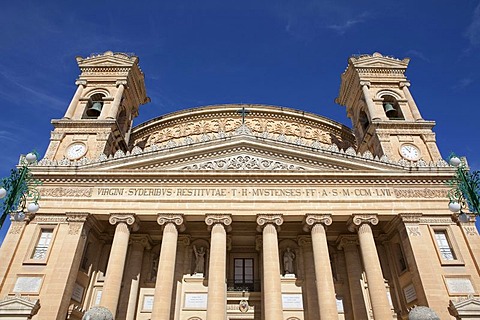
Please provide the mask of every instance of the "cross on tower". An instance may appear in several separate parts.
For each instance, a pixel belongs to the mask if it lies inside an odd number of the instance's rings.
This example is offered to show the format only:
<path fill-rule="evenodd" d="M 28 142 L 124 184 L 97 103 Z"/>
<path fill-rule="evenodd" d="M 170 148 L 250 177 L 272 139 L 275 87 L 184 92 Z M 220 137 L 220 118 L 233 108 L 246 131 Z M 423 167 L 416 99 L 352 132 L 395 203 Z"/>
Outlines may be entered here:
<path fill-rule="evenodd" d="M 237 113 L 240 113 L 242 116 L 242 126 L 245 125 L 245 117 L 250 111 L 246 109 L 244 108 L 246 107 L 242 107 L 242 109 L 238 110 Z"/>

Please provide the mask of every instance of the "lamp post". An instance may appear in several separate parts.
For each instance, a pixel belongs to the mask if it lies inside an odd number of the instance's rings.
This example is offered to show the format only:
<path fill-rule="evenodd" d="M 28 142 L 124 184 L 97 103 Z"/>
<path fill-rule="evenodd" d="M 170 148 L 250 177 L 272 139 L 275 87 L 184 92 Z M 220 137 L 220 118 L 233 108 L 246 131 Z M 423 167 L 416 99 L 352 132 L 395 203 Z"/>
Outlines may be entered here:
<path fill-rule="evenodd" d="M 25 211 L 32 213 L 36 213 L 39 209 L 38 201 L 41 196 L 36 188 L 41 182 L 32 176 L 29 166 L 36 162 L 38 154 L 35 152 L 31 152 L 26 155 L 21 157 L 19 166 L 11 170 L 10 176 L 2 179 L 0 185 L 0 199 L 2 199 L 0 205 L 0 228 L 2 227 L 6 217 L 10 214 L 14 214 L 14 219 L 17 221 L 23 221 L 25 218 Z"/>
<path fill-rule="evenodd" d="M 480 171 L 475 171 L 471 172 L 464 163 L 456 155 L 452 154 L 449 161 L 450 165 L 456 167 L 455 175 L 452 180 L 448 181 L 448 185 L 452 187 L 448 193 L 449 201 L 449 210 L 455 213 L 459 213 L 458 217 L 461 222 L 469 222 L 470 216 L 462 210 L 467 210 L 476 215 L 480 215 Z"/>

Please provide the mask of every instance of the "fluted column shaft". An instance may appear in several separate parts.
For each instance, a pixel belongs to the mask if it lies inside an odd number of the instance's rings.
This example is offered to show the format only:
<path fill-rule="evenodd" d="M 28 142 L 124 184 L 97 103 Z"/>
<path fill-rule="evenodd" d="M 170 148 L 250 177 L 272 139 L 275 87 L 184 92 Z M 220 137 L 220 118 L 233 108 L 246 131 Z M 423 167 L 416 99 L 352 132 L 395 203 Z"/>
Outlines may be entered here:
<path fill-rule="evenodd" d="M 114 119 L 118 116 L 117 115 L 121 101 L 125 87 L 126 83 L 122 82 L 120 82 L 119 84 L 118 82 L 118 87 L 117 92 L 116 92 L 110 109 L 107 116 L 108 119 Z"/>
<path fill-rule="evenodd" d="M 136 309 L 138 297 L 139 289 L 139 284 L 144 252 L 145 247 L 148 243 L 145 237 L 138 239 L 138 238 L 133 240 L 131 247 L 132 252 L 131 252 L 127 270 L 128 270 L 132 280 L 131 281 L 126 316 L 126 320 L 134 320 L 136 315 Z"/>
<path fill-rule="evenodd" d="M 343 249 L 344 253 L 347 272 L 350 295 L 354 319 L 363 320 L 368 318 L 361 281 L 363 270 L 357 246 L 357 239 L 352 237 L 351 238 L 347 237 L 343 237 L 340 245 Z"/>
<path fill-rule="evenodd" d="M 311 232 L 314 257 L 315 271 L 318 300 L 320 311 L 320 319 L 325 320 L 334 319 L 338 319 L 338 313 L 336 305 L 336 299 L 335 290 L 329 255 L 325 226 L 320 223 L 316 223 L 312 228 Z"/>
<path fill-rule="evenodd" d="M 212 227 L 211 234 L 211 243 L 208 278 L 208 294 L 207 315 L 206 319 L 209 320 L 226 319 L 226 239 L 226 231 L 223 225 L 218 223 Z"/>
<path fill-rule="evenodd" d="M 130 233 L 129 227 L 126 222 L 120 221 L 116 226 L 114 237 L 109 258 L 106 276 L 102 293 L 101 305 L 109 309 L 115 318 L 118 304 L 122 281 Z"/>
<path fill-rule="evenodd" d="M 77 81 L 76 83 L 78 86 L 73 98 L 72 99 L 70 103 L 64 116 L 65 119 L 71 119 L 74 115 L 75 111 L 83 92 L 84 86 L 86 85 L 86 81 Z"/>
<path fill-rule="evenodd" d="M 175 268 L 177 245 L 178 233 L 177 226 L 183 230 L 183 217 L 179 215 L 159 215 L 157 222 L 164 226 L 161 248 L 158 266 L 155 290 L 154 295 L 154 301 L 151 319 L 158 320 L 169 320 L 170 318 L 171 307 Z"/>
<path fill-rule="evenodd" d="M 358 229 L 358 234 L 362 257 L 365 269 L 374 317 L 376 319 L 392 319 L 392 314 L 389 301 L 388 302 L 387 294 L 382 271 L 371 227 L 368 223 L 362 223 Z"/>
<path fill-rule="evenodd" d="M 415 121 L 422 120 L 422 117 L 414 100 L 413 97 L 410 92 L 409 88 L 408 88 L 410 84 L 408 82 L 406 83 L 401 83 L 401 87 L 406 98 L 411 112 L 413 117 Z"/>
<path fill-rule="evenodd" d="M 264 318 L 266 320 L 274 320 L 283 319 L 283 313 L 282 298 L 280 273 L 278 239 L 277 232 L 277 226 L 280 226 L 283 222 L 281 215 L 259 215 L 257 218 L 257 222 L 261 228 L 263 227 L 262 235 L 263 249 L 263 269 L 264 309 L 265 313 Z"/>

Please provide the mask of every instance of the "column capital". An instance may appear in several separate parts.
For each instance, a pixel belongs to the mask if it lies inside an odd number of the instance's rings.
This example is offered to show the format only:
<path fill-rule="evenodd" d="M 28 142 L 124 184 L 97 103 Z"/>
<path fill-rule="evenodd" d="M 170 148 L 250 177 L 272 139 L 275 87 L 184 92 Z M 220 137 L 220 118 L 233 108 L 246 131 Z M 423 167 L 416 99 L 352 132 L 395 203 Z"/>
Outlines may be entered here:
<path fill-rule="evenodd" d="M 151 249 L 151 239 L 149 235 L 147 234 L 131 234 L 129 240 L 129 244 L 138 243 L 148 250 Z"/>
<path fill-rule="evenodd" d="M 138 220 L 135 214 L 133 213 L 111 213 L 109 219 L 109 223 L 113 225 L 115 225 L 122 222 L 125 223 L 132 228 L 133 231 L 137 231 L 139 228 Z"/>
<path fill-rule="evenodd" d="M 279 230 L 281 225 L 283 224 L 283 215 L 281 214 L 257 214 L 257 218 L 256 221 L 258 225 L 257 228 L 257 232 L 261 232 L 266 225 L 271 224 L 272 224 Z"/>
<path fill-rule="evenodd" d="M 409 81 L 400 81 L 399 86 L 402 90 L 403 88 L 404 87 L 410 87 L 410 85 L 411 85 Z"/>
<path fill-rule="evenodd" d="M 305 220 L 304 224 L 303 229 L 306 232 L 310 231 L 313 227 L 315 225 L 319 223 L 323 224 L 324 226 L 325 227 L 331 225 L 333 221 L 331 215 L 332 214 L 308 214 L 306 215 L 305 216 Z"/>
<path fill-rule="evenodd" d="M 75 85 L 80 86 L 80 85 L 84 87 L 87 85 L 87 80 L 79 79 L 75 81 Z"/>
<path fill-rule="evenodd" d="M 118 88 L 120 85 L 126 86 L 127 84 L 127 80 L 117 80 L 115 84 Z"/>
<path fill-rule="evenodd" d="M 347 247 L 351 246 L 355 246 L 355 247 L 359 244 L 358 239 L 359 238 L 355 235 L 340 235 L 336 241 L 337 249 L 341 250 L 345 250 Z"/>
<path fill-rule="evenodd" d="M 207 225 L 209 230 L 216 224 L 222 224 L 225 228 L 226 232 L 231 231 L 231 227 L 232 219 L 231 214 L 206 214 L 205 217 L 205 222 Z"/>
<path fill-rule="evenodd" d="M 360 81 L 360 84 L 363 88 L 363 86 L 367 86 L 369 88 L 371 85 L 370 81 Z"/>
<path fill-rule="evenodd" d="M 352 216 L 347 223 L 349 232 L 353 232 L 356 231 L 362 224 L 366 224 L 377 225 L 379 221 L 377 214 L 354 214 Z"/>
<path fill-rule="evenodd" d="M 162 226 L 171 223 L 175 225 L 177 227 L 178 231 L 183 232 L 186 228 L 184 224 L 184 219 L 183 214 L 163 213 L 159 213 L 157 216 L 157 223 Z"/>

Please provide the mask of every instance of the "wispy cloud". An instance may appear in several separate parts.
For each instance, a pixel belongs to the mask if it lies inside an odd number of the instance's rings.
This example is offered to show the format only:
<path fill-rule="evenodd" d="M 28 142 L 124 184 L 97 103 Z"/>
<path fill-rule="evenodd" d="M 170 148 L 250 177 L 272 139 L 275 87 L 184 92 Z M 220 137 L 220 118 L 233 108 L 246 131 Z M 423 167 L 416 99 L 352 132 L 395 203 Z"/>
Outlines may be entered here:
<path fill-rule="evenodd" d="M 21 78 L 18 76 L 14 76 L 13 73 L 8 72 L 4 66 L 0 65 L 0 77 L 2 82 L 2 86 L 0 86 L 0 95 L 11 102 L 16 104 L 23 99 L 20 98 L 23 97 L 28 96 L 30 101 L 34 101 L 38 105 L 46 106 L 51 109 L 58 111 L 61 111 L 65 109 L 65 101 L 55 98 L 47 93 L 39 87 L 34 85 L 27 85 L 28 81 L 27 77 Z"/>
<path fill-rule="evenodd" d="M 469 26 L 466 31 L 466 35 L 470 42 L 471 46 L 476 46 L 480 45 L 480 2 L 475 9 L 473 15 L 472 20 Z"/>
<path fill-rule="evenodd" d="M 418 58 L 422 60 L 427 62 L 431 62 L 432 61 L 421 52 L 417 50 L 411 49 L 412 50 L 408 50 L 406 53 L 407 56 L 413 56 Z"/>
<path fill-rule="evenodd" d="M 328 25 L 327 28 L 335 31 L 339 34 L 342 35 L 344 34 L 353 27 L 358 24 L 361 23 L 365 22 L 365 21 L 368 16 L 368 12 L 364 12 L 359 15 L 359 16 L 352 18 L 349 19 L 340 24 L 336 24 Z"/>
<path fill-rule="evenodd" d="M 467 77 L 460 79 L 452 88 L 455 90 L 461 90 L 467 87 L 474 82 L 474 79 Z"/>

